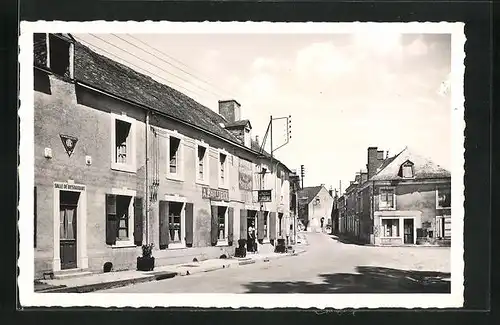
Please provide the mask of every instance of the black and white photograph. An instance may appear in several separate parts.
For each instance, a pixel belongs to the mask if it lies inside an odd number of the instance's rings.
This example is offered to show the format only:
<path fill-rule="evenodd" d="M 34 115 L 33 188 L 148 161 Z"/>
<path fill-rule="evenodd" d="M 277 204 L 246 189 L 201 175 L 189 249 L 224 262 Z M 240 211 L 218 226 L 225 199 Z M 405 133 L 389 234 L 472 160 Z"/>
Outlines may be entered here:
<path fill-rule="evenodd" d="M 464 25 L 460 23 L 365 23 L 101 22 L 22 22 L 20 41 L 20 216 L 19 297 L 25 306 L 181 307 L 348 308 L 381 307 L 430 308 L 461 307 L 463 303 L 464 131 Z"/>

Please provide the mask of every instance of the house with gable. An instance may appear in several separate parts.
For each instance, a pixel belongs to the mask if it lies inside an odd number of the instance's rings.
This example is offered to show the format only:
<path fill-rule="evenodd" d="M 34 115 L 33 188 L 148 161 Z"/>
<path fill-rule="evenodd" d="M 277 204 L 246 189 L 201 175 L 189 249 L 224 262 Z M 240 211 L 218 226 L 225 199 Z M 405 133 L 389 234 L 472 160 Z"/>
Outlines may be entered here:
<path fill-rule="evenodd" d="M 250 121 L 241 119 L 240 104 L 235 100 L 220 100 L 217 113 L 186 95 L 145 75 L 95 52 L 77 41 L 69 34 L 34 33 L 34 94 L 34 257 L 35 277 L 79 275 L 90 272 L 102 272 L 105 265 L 112 265 L 112 270 L 134 269 L 143 244 L 154 244 L 153 255 L 157 266 L 180 263 L 232 255 L 239 239 L 247 239 L 247 228 L 252 222 L 256 229 L 261 251 L 272 250 L 275 239 L 287 236 L 283 220 L 290 219 L 290 169 L 280 161 L 266 153 L 253 135 Z M 265 189 L 271 194 L 259 202 L 257 191 Z"/>
<path fill-rule="evenodd" d="M 346 190 L 345 196 L 346 206 L 346 225 L 340 229 L 345 229 L 344 234 L 348 235 L 361 242 L 370 243 L 378 245 L 399 245 L 430 244 L 449 245 L 451 238 L 451 173 L 428 158 L 422 156 L 415 151 L 407 147 L 392 157 L 384 156 L 384 152 L 375 147 L 369 147 L 368 151 L 366 177 L 357 177 L 361 182 L 354 181 Z"/>
<path fill-rule="evenodd" d="M 321 186 L 305 187 L 299 190 L 298 197 L 299 220 L 306 226 L 306 230 L 314 232 L 320 232 L 328 225 L 332 223 L 331 219 L 334 199 L 330 193 L 326 188 L 324 184 L 319 185 Z M 323 219 L 323 229 L 321 227 L 321 219 Z"/>

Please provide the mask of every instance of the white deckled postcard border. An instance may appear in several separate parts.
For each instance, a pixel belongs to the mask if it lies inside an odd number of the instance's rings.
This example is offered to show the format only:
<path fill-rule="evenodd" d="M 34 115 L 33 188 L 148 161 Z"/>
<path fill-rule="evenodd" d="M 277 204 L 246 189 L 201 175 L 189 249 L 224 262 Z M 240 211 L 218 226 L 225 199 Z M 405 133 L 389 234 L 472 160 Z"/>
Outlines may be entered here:
<path fill-rule="evenodd" d="M 31 22 L 23 22 L 21 23 L 20 48 L 20 107 L 19 111 L 20 123 L 20 157 L 19 176 L 20 180 L 19 225 L 20 241 L 19 246 L 19 273 L 18 282 L 20 303 L 23 307 L 38 306 L 49 306 L 152 307 L 224 307 L 234 308 L 249 307 L 272 308 L 333 308 L 337 309 L 352 308 L 446 308 L 463 306 L 464 279 L 463 240 L 464 194 L 464 129 L 465 131 L 463 82 L 464 74 L 465 44 L 464 23 L 437 23 L 300 23 L 208 22 L 198 23 L 176 22 L 108 22 L 104 21 L 82 22 L 45 21 Z M 34 154 L 33 73 L 33 53 L 32 34 L 36 32 L 91 33 L 185 33 L 209 34 L 216 33 L 349 33 L 367 30 L 396 30 L 400 33 L 430 33 L 451 34 L 452 50 L 452 71 L 451 75 L 452 119 L 452 207 L 453 213 L 451 253 L 451 294 L 227 294 L 152 294 L 48 293 L 35 293 L 33 283 L 34 275 L 33 218 Z"/>

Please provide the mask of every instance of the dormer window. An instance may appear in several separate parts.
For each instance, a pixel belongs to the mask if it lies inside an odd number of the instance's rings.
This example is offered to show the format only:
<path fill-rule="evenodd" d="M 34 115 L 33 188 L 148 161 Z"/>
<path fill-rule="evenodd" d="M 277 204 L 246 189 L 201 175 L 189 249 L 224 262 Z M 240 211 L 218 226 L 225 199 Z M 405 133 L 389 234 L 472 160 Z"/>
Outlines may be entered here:
<path fill-rule="evenodd" d="M 414 176 L 414 172 L 413 168 L 414 164 L 410 161 L 406 161 L 406 162 L 402 164 L 400 169 L 399 176 L 403 178 L 413 178 Z"/>
<path fill-rule="evenodd" d="M 35 59 L 36 63 L 43 66 L 49 70 L 54 74 L 68 78 L 73 78 L 73 48 L 74 46 L 69 36 L 61 34 L 44 34 L 36 33 L 34 36 L 34 45 Z"/>

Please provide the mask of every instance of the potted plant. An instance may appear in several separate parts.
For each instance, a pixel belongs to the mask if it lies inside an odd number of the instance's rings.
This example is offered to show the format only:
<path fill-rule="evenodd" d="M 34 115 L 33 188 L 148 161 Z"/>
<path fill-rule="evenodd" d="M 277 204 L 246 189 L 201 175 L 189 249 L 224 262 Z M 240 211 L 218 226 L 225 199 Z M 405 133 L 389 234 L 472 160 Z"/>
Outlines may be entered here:
<path fill-rule="evenodd" d="M 246 257 L 246 251 L 247 253 L 246 246 L 246 239 L 239 239 L 238 242 L 238 247 L 235 248 L 235 257 Z"/>
<path fill-rule="evenodd" d="M 277 241 L 277 245 L 275 247 L 275 252 L 278 253 L 285 253 L 286 251 L 286 246 L 285 239 L 283 238 L 279 238 Z"/>
<path fill-rule="evenodd" d="M 154 268 L 154 263 L 155 259 L 152 255 L 152 252 L 154 245 L 153 243 L 150 244 L 142 245 L 142 256 L 137 257 L 137 270 L 140 271 L 152 271 Z"/>

